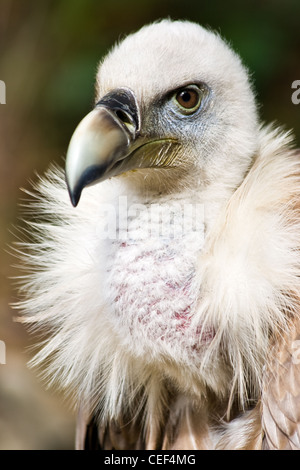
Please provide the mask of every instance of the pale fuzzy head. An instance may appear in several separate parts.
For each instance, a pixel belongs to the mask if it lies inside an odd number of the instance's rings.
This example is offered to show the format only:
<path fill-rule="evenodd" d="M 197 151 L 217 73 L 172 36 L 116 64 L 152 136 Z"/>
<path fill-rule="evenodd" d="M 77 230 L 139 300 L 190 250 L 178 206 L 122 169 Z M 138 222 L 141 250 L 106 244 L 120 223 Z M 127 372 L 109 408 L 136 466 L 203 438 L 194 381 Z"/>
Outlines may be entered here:
<path fill-rule="evenodd" d="M 182 145 L 178 158 L 192 165 L 191 173 L 195 175 L 195 168 L 202 170 L 197 175 L 201 185 L 218 181 L 223 185 L 234 188 L 239 184 L 245 173 L 257 148 L 258 126 L 257 114 L 254 96 L 247 72 L 240 59 L 219 36 L 195 23 L 164 20 L 145 27 L 124 39 L 121 43 L 116 45 L 100 64 L 97 76 L 97 101 L 110 91 L 123 87 L 131 89 L 135 95 L 141 111 L 141 130 L 145 135 L 177 138 Z M 184 86 L 194 84 L 203 84 L 204 90 L 203 102 L 197 112 L 188 116 L 182 115 L 172 101 L 174 91 Z"/>

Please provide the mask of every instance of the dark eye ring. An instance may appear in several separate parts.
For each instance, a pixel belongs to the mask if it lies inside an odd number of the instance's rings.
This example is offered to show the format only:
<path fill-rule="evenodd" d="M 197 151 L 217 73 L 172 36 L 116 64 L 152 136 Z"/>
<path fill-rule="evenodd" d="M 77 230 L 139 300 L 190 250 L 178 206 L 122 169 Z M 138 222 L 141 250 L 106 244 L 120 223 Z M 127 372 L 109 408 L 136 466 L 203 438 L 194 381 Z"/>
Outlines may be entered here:
<path fill-rule="evenodd" d="M 176 104 L 180 111 L 184 114 L 191 114 L 195 112 L 199 107 L 201 103 L 201 93 L 198 87 L 190 85 L 186 87 L 179 90 L 175 93 L 174 98 Z"/>

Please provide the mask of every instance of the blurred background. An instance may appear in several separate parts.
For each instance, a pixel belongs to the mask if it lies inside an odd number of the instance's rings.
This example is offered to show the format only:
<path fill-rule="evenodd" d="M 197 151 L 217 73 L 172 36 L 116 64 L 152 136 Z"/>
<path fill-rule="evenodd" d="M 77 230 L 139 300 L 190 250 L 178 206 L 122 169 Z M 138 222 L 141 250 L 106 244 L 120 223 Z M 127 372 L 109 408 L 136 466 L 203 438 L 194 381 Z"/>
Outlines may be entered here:
<path fill-rule="evenodd" d="M 19 202 L 23 196 L 20 187 L 30 188 L 29 179 L 34 180 L 36 173 L 43 173 L 51 162 L 62 164 L 71 134 L 79 121 L 92 107 L 94 96 L 94 80 L 98 62 L 116 40 L 150 22 L 164 17 L 193 20 L 220 32 L 240 55 L 251 72 L 260 105 L 261 118 L 266 122 L 275 121 L 289 129 L 294 129 L 297 144 L 300 145 L 300 105 L 294 105 L 291 100 L 293 80 L 300 80 L 300 0 L 245 0 L 241 1 L 193 0 L 46 0 L 0 0 L 0 79 L 6 83 L 6 104 L 0 104 L 0 338 L 6 345 L 6 365 L 0 365 L 0 449 L 73 449 L 75 416 L 62 397 L 54 391 L 47 390 L 35 371 L 29 370 L 26 365 L 31 356 L 30 347 L 34 340 L 21 325 L 13 321 L 14 313 L 9 305 L 16 300 L 16 293 L 9 277 L 18 275 L 14 259 L 8 253 L 21 212 Z"/>

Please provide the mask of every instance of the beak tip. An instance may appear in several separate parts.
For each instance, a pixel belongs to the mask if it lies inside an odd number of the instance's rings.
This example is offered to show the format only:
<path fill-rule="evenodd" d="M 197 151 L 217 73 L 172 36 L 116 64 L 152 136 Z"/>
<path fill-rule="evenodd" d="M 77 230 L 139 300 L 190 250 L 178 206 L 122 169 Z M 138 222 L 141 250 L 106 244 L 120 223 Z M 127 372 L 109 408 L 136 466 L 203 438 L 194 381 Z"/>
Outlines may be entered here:
<path fill-rule="evenodd" d="M 72 189 L 71 188 L 66 178 L 66 182 L 69 195 L 72 204 L 74 208 L 75 207 L 77 206 L 80 199 L 81 194 L 81 190 L 80 188 L 76 188 Z"/>
<path fill-rule="evenodd" d="M 74 208 L 78 205 L 79 199 L 79 197 L 75 198 L 74 195 L 70 194 L 70 196 L 71 202 Z"/>

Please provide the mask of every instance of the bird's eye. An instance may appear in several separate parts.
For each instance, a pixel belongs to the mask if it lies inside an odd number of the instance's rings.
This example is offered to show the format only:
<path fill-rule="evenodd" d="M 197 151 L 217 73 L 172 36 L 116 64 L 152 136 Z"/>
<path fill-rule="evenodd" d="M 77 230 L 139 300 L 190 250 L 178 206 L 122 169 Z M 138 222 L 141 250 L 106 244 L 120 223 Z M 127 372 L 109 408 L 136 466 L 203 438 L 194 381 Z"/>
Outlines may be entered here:
<path fill-rule="evenodd" d="M 195 86 L 191 86 L 182 89 L 176 92 L 174 96 L 175 102 L 178 107 L 183 114 L 191 114 L 195 112 L 199 107 L 201 103 L 201 99 L 200 90 Z"/>

